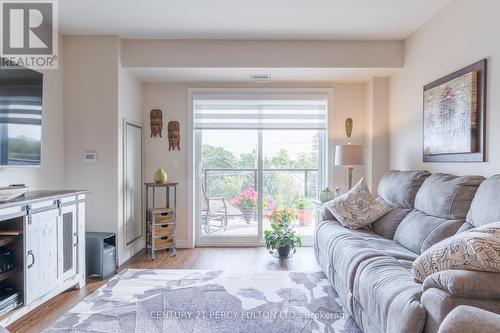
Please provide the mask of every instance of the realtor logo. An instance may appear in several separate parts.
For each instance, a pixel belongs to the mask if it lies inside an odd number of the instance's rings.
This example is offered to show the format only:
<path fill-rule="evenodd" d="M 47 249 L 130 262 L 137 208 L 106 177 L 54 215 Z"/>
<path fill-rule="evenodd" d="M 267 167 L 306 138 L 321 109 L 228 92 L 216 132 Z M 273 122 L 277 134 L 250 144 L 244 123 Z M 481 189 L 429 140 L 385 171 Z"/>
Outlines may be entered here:
<path fill-rule="evenodd" d="M 44 69 L 53 69 L 57 68 L 58 35 L 57 28 L 57 4 L 56 0 L 34 0 L 28 1 L 16 0 L 0 0 L 1 6 L 1 16 L 2 20 L 1 29 L 1 55 L 0 68 L 13 68 L 17 66 Z"/>

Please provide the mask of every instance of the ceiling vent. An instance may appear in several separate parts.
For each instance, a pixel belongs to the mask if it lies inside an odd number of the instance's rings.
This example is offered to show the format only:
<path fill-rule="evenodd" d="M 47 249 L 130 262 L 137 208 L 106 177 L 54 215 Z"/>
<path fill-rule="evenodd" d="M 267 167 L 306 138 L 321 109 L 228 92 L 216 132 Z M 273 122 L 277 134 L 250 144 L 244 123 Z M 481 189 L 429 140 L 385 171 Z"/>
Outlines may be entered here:
<path fill-rule="evenodd" d="M 271 75 L 269 74 L 254 74 L 250 75 L 250 80 L 257 83 L 270 83 L 271 81 Z"/>

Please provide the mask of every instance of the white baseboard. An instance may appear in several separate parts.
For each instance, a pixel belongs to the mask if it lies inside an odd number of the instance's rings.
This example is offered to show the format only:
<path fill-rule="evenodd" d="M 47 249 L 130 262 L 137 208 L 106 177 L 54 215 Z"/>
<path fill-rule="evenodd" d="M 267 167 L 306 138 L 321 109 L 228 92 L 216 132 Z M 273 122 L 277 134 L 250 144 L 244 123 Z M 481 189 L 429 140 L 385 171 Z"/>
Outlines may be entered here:
<path fill-rule="evenodd" d="M 185 249 L 188 248 L 193 248 L 188 240 L 176 240 L 176 247 L 179 248 Z"/>
<path fill-rule="evenodd" d="M 118 266 L 120 266 L 136 254 L 145 248 L 145 242 L 146 241 L 142 240 L 134 243 L 129 246 L 125 254 L 123 255 L 118 257 L 117 260 L 118 262 Z"/>

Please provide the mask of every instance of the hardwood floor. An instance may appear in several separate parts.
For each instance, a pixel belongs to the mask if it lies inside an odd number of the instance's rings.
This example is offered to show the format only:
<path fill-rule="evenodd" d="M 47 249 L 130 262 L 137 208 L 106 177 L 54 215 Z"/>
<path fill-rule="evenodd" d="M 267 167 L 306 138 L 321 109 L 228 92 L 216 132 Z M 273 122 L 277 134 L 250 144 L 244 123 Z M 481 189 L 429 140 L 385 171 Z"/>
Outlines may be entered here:
<path fill-rule="evenodd" d="M 162 252 L 158 253 L 155 261 L 151 261 L 143 252 L 137 254 L 118 269 L 122 270 L 127 268 L 142 269 L 191 269 L 257 271 L 275 270 L 302 271 L 321 271 L 315 259 L 312 246 L 298 249 L 294 257 L 287 260 L 278 260 L 269 255 L 266 249 L 262 247 L 226 248 L 207 248 L 201 247 L 192 249 L 179 249 L 176 256 L 172 257 L 170 253 Z M 86 287 L 80 290 L 75 289 L 69 290 L 57 296 L 12 324 L 8 328 L 12 333 L 23 332 L 39 332 L 84 298 L 107 282 L 88 278 Z"/>

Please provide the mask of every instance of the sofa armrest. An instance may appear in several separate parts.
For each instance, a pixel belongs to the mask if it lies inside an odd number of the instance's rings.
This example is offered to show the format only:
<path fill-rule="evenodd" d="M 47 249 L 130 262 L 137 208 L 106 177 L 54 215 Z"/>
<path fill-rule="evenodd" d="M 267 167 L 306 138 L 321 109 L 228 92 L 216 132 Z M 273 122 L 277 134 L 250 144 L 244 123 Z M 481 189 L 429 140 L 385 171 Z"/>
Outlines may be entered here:
<path fill-rule="evenodd" d="M 319 206 L 318 205 L 317 212 L 319 215 L 319 221 L 334 220 L 335 220 L 335 218 L 331 212 L 323 205 Z"/>
<path fill-rule="evenodd" d="M 449 313 L 454 309 L 459 306 L 465 305 L 483 309 L 495 313 L 500 314 L 500 299 L 494 299 L 470 297 L 463 297 L 453 296 L 448 292 L 439 288 L 429 288 L 423 292 L 420 300 L 422 304 L 427 310 L 427 314 L 425 328 L 425 333 L 436 333 L 438 330 L 441 324 Z"/>
<path fill-rule="evenodd" d="M 447 270 L 432 274 L 425 279 L 423 283 L 423 291 L 433 288 L 441 289 L 456 297 L 469 298 L 496 299 L 500 299 L 500 277 L 500 273 L 481 272 L 477 271 L 455 270 Z"/>
<path fill-rule="evenodd" d="M 493 333 L 499 332 L 500 324 L 500 315 L 474 307 L 468 306 L 458 306 L 450 312 L 442 323 L 439 328 L 438 333 L 463 333 L 470 332 Z"/>

